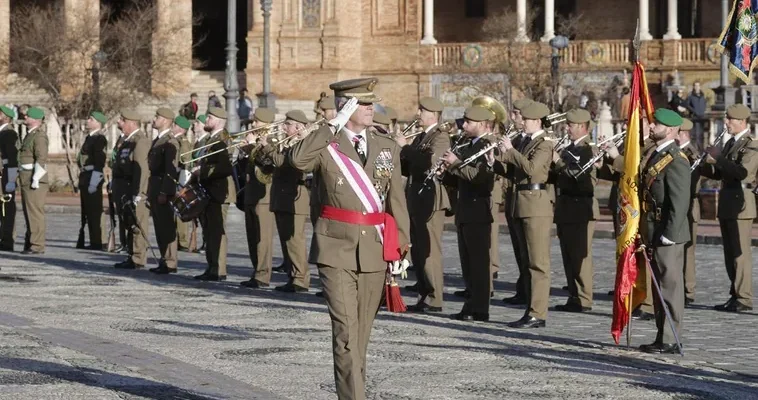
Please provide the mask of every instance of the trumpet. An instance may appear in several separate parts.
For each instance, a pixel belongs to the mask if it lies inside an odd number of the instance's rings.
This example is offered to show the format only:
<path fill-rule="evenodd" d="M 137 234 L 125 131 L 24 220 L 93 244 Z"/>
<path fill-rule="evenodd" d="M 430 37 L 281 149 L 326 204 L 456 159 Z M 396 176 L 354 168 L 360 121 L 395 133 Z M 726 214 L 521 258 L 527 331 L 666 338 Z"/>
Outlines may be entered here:
<path fill-rule="evenodd" d="M 601 159 L 607 154 L 607 150 L 601 150 L 586 163 L 583 165 L 579 171 L 575 173 L 570 171 L 569 172 L 576 180 L 583 174 L 591 168 L 595 163 Z M 623 131 L 619 133 L 601 141 L 597 145 L 598 147 L 613 140 L 613 145 L 616 147 L 620 146 L 625 138 L 627 131 Z"/>
<path fill-rule="evenodd" d="M 326 119 L 322 117 L 312 123 L 307 125 L 299 130 L 294 134 L 281 139 L 273 138 L 270 139 L 270 143 L 279 146 L 279 152 L 291 147 L 302 140 L 308 135 L 314 131 L 322 126 Z"/>
<path fill-rule="evenodd" d="M 503 140 L 501 139 L 487 145 L 478 152 L 470 156 L 460 164 L 459 168 L 467 165 L 471 163 L 483 155 L 499 146 Z M 511 124 L 504 134 L 503 136 L 509 139 L 513 133 L 511 131 L 515 125 Z"/>
<path fill-rule="evenodd" d="M 422 131 L 411 133 L 409 133 L 421 122 L 419 118 L 415 118 L 402 132 L 400 132 L 399 136 L 403 136 L 407 139 L 413 138 L 414 137 L 424 132 Z"/>
<path fill-rule="evenodd" d="M 567 112 L 562 112 L 564 113 L 554 113 L 549 115 L 545 117 L 545 120 L 552 126 L 566 121 L 566 118 Z"/>

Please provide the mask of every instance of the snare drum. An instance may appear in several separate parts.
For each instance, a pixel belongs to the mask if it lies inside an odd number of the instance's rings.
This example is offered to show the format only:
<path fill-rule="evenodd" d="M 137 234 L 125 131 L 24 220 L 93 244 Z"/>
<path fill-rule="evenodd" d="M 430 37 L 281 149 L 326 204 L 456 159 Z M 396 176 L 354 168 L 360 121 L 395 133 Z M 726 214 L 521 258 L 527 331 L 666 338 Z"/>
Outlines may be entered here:
<path fill-rule="evenodd" d="M 188 222 L 193 220 L 201 214 L 207 206 L 209 201 L 209 196 L 206 191 L 202 186 L 193 183 L 181 188 L 177 195 L 172 199 L 171 204 L 176 215 L 184 222 Z"/>

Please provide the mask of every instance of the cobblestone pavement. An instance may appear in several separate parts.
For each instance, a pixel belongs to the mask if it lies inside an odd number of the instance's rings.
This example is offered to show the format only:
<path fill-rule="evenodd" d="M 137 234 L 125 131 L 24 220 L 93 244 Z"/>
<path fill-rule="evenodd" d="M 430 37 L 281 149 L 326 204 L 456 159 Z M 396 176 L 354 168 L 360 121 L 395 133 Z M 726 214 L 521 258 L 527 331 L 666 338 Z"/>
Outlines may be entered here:
<path fill-rule="evenodd" d="M 255 291 L 239 287 L 238 282 L 250 276 L 242 213 L 232 210 L 229 217 L 230 247 L 229 282 L 201 283 L 190 278 L 204 269 L 203 255 L 180 253 L 180 274 L 157 277 L 146 271 L 117 271 L 111 267 L 121 256 L 74 249 L 79 219 L 78 215 L 58 214 L 48 216 L 48 247 L 45 256 L 0 253 L 0 399 L 334 399 L 329 318 L 322 300 L 313 295 L 319 283 L 313 267 L 314 287 L 309 294 L 284 294 L 268 290 Z M 369 399 L 758 399 L 758 314 L 752 313 L 737 315 L 713 312 L 709 306 L 725 300 L 728 288 L 720 247 L 698 246 L 698 306 L 685 312 L 684 333 L 685 357 L 645 355 L 614 345 L 609 332 L 611 304 L 607 293 L 613 286 L 613 243 L 604 239 L 595 241 L 595 303 L 591 313 L 578 315 L 550 312 L 547 329 L 523 331 L 507 328 L 504 323 L 520 318 L 523 309 L 503 306 L 501 299 L 512 294 L 516 272 L 508 235 L 500 235 L 500 254 L 503 262 L 492 303 L 490 323 L 462 323 L 449 320 L 446 315 L 459 311 L 462 302 L 451 294 L 462 285 L 454 234 L 445 232 L 446 301 L 443 315 L 379 314 L 373 330 L 368 363 Z M 557 242 L 554 238 L 552 255 L 553 277 L 552 305 L 565 302 L 564 279 Z M 634 321 L 633 346 L 653 341 L 654 323 Z M 284 283 L 284 274 L 274 274 L 274 283 Z M 275 239 L 276 264 L 281 260 Z M 23 233 L 23 220 L 19 218 L 18 233 Z M 410 296 L 405 296 L 406 304 L 416 301 Z"/>

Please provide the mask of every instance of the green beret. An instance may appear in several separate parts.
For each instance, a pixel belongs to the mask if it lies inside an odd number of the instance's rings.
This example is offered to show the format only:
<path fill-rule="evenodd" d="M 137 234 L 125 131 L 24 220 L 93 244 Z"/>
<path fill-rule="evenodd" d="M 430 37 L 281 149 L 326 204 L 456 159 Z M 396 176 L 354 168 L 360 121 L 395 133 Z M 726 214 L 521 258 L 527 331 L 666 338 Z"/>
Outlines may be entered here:
<path fill-rule="evenodd" d="M 8 107 L 4 106 L 0 106 L 0 111 L 7 116 L 12 119 L 16 118 L 15 117 L 15 114 L 14 110 Z"/>
<path fill-rule="evenodd" d="M 727 108 L 726 113 L 727 117 L 732 119 L 745 120 L 749 119 L 751 114 L 750 109 L 746 106 L 742 104 L 733 104 Z"/>
<path fill-rule="evenodd" d="M 585 123 L 590 122 L 591 118 L 591 114 L 587 110 L 575 108 L 567 112 L 566 117 L 566 121 L 569 123 Z"/>
<path fill-rule="evenodd" d="M 331 110 L 336 109 L 335 100 L 333 96 L 325 96 L 318 101 L 317 107 L 323 110 Z"/>
<path fill-rule="evenodd" d="M 533 101 L 528 104 L 521 110 L 521 114 L 524 119 L 530 119 L 534 120 L 541 119 L 545 117 L 550 114 L 548 106 L 540 102 Z"/>
<path fill-rule="evenodd" d="M 693 122 L 690 120 L 686 118 L 683 118 L 683 122 L 681 126 L 680 127 L 680 131 L 689 131 L 693 129 Z"/>
<path fill-rule="evenodd" d="M 396 120 L 398 119 L 398 115 L 396 111 L 393 108 L 389 107 L 385 107 L 384 106 L 386 115 L 392 120 Z"/>
<path fill-rule="evenodd" d="M 494 113 L 487 109 L 479 106 L 471 106 L 465 110 L 464 114 L 464 118 L 473 121 L 494 121 L 495 117 Z"/>
<path fill-rule="evenodd" d="M 444 108 L 443 103 L 439 99 L 431 97 L 424 97 L 419 100 L 419 104 L 420 108 L 424 109 L 431 112 L 442 112 Z"/>
<path fill-rule="evenodd" d="M 179 115 L 181 116 L 177 116 L 174 120 L 174 124 L 175 124 L 183 129 L 187 130 L 190 128 L 191 124 L 189 120 L 183 116 Z"/>
<path fill-rule="evenodd" d="M 26 115 L 32 119 L 41 120 L 45 117 L 45 112 L 41 109 L 37 107 L 32 107 L 27 110 Z"/>
<path fill-rule="evenodd" d="M 166 118 L 168 120 L 173 121 L 176 115 L 175 114 L 171 109 L 165 107 L 161 107 L 156 111 L 156 115 L 159 116 Z"/>
<path fill-rule="evenodd" d="M 654 113 L 654 117 L 655 121 L 661 124 L 671 127 L 678 127 L 682 125 L 683 121 L 682 117 L 676 112 L 672 110 L 664 108 L 657 108 Z"/>
<path fill-rule="evenodd" d="M 91 117 L 102 124 L 106 123 L 108 119 L 104 114 L 98 111 L 92 111 L 90 114 Z"/>
<path fill-rule="evenodd" d="M 524 98 L 516 100 L 513 103 L 513 108 L 517 110 L 521 111 L 527 106 L 533 102 L 533 100 L 527 98 Z"/>
<path fill-rule="evenodd" d="M 270 108 L 257 108 L 254 112 L 254 119 L 267 124 L 273 123 L 275 119 L 275 111 Z"/>
<path fill-rule="evenodd" d="M 356 97 L 359 102 L 366 103 L 371 103 L 380 102 L 382 99 L 372 92 L 378 82 L 377 78 L 369 77 L 371 78 L 360 78 L 341 81 L 330 84 L 329 88 L 334 91 L 335 97 L 344 97 L 348 98 L 352 97 Z"/>
<path fill-rule="evenodd" d="M 196 120 L 204 124 L 205 124 L 207 119 L 207 115 L 205 114 L 203 114 L 196 117 Z"/>
<path fill-rule="evenodd" d="M 140 122 L 141 118 L 139 114 L 135 110 L 127 109 L 122 109 L 120 113 L 122 118 L 125 120 L 130 120 Z"/>
<path fill-rule="evenodd" d="M 291 110 L 285 114 L 286 119 L 292 120 L 301 123 L 305 124 L 309 124 L 311 122 L 306 116 L 304 112 L 300 110 Z"/>
<path fill-rule="evenodd" d="M 388 115 L 385 114 L 380 112 L 374 112 L 373 120 L 375 124 L 376 123 L 384 125 L 390 125 L 392 121 L 391 120 Z"/>
<path fill-rule="evenodd" d="M 221 119 L 227 119 L 227 114 L 224 110 L 224 109 L 217 107 L 210 107 L 208 110 L 208 114 L 209 114 Z"/>

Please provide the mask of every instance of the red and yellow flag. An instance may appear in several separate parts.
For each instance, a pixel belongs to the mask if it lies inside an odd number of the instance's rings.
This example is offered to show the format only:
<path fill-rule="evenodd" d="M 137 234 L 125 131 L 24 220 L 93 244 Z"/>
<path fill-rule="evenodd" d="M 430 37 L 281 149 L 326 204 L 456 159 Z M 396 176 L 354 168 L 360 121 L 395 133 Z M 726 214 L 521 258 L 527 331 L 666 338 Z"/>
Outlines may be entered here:
<path fill-rule="evenodd" d="M 642 112 L 647 112 L 648 121 L 652 121 L 652 104 L 649 95 L 643 66 L 638 62 L 634 65 L 627 129 L 624 145 L 624 169 L 619 179 L 618 204 L 619 234 L 616 247 L 617 265 L 613 309 L 613 315 L 611 331 L 614 341 L 618 344 L 621 333 L 628 323 L 629 311 L 637 306 L 646 298 L 646 272 L 643 261 L 638 263 L 639 256 L 637 239 L 641 210 L 640 206 L 639 183 L 641 120 Z"/>

